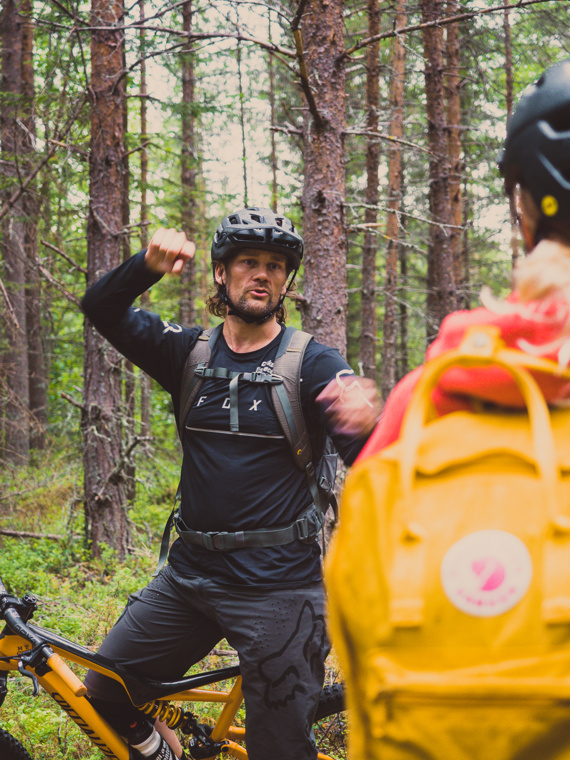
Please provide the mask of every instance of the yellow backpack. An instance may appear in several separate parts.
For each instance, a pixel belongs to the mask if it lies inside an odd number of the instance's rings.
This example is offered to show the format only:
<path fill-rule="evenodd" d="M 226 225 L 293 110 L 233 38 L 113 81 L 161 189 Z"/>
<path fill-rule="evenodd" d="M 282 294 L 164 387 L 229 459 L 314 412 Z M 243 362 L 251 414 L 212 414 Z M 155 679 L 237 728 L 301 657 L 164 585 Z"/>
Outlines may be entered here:
<path fill-rule="evenodd" d="M 349 716 L 349 758 L 357 760 L 570 760 L 570 409 L 549 410 L 537 384 L 527 369 L 570 377 L 554 363 L 504 348 L 494 328 L 471 328 L 460 348 L 427 363 L 405 416 L 399 441 L 355 467 L 346 480 L 341 506 L 340 523 L 325 562 L 331 634 L 345 678 Z M 511 372 L 526 401 L 527 413 L 497 409 L 478 413 L 458 412 L 436 419 L 430 413 L 430 394 L 444 371 L 457 364 L 465 367 L 495 364 Z"/>

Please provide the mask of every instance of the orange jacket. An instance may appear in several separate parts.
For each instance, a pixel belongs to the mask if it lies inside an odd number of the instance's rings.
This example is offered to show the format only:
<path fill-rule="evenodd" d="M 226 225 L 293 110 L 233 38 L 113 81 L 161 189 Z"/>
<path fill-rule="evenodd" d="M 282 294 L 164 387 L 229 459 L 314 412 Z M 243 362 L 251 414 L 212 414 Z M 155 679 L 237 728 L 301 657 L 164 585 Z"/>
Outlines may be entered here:
<path fill-rule="evenodd" d="M 521 304 L 515 294 L 510 294 L 500 314 L 483 307 L 468 311 L 455 312 L 444 318 L 437 337 L 427 351 L 426 359 L 431 359 L 459 346 L 467 328 L 477 325 L 490 325 L 497 326 L 506 345 L 536 355 L 552 359 L 566 367 L 570 362 L 570 306 L 566 301 L 554 299 Z M 444 374 L 431 398 L 439 416 L 458 410 L 469 410 L 473 408 L 472 400 L 477 399 L 511 407 L 523 407 L 521 394 L 508 373 L 499 367 L 471 368 L 454 368 Z M 389 395 L 377 426 L 357 459 L 359 461 L 381 450 L 398 438 L 405 411 L 422 370 L 421 365 L 403 378 Z M 533 373 L 546 399 L 551 403 L 570 398 L 570 384 L 566 379 Z"/>

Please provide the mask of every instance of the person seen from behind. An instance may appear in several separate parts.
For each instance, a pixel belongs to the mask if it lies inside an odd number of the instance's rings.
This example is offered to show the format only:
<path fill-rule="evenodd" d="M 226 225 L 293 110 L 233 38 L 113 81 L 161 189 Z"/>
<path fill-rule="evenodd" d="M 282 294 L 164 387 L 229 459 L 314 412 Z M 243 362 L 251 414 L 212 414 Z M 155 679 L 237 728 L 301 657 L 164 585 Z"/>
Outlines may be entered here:
<path fill-rule="evenodd" d="M 520 227 L 527 255 L 518 260 L 513 275 L 513 290 L 506 300 L 498 300 L 485 288 L 481 294 L 482 308 L 451 313 L 443 321 L 438 335 L 427 351 L 426 359 L 431 359 L 459 346 L 467 329 L 476 325 L 496 326 L 505 345 L 534 355 L 555 360 L 564 368 L 570 365 L 570 58 L 549 67 L 537 81 L 525 90 L 507 125 L 507 134 L 498 162 L 506 193 L 515 199 Z M 509 407 L 524 407 L 523 400 L 509 373 L 497 367 L 463 369 L 455 368 L 444 374 L 432 396 L 434 406 L 439 416 L 459 410 L 472 410 L 482 401 Z M 404 377 L 388 397 L 378 424 L 359 457 L 359 461 L 383 449 L 398 438 L 405 411 L 422 370 L 420 366 Z M 544 375 L 535 375 L 545 397 L 550 404 L 567 403 L 570 396 L 570 382 Z"/>

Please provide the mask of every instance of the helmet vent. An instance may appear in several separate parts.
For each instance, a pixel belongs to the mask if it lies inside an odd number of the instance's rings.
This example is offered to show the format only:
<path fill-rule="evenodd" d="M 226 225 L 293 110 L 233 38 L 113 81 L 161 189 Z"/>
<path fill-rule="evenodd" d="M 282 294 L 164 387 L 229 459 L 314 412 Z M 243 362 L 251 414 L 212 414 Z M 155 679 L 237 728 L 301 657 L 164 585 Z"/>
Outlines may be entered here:
<path fill-rule="evenodd" d="M 544 118 L 554 131 L 559 132 L 563 132 L 570 131 L 570 103 L 561 108 L 558 109 Z"/>
<path fill-rule="evenodd" d="M 258 223 L 261 223 L 262 221 L 261 217 L 257 214 L 251 214 L 251 219 Z"/>

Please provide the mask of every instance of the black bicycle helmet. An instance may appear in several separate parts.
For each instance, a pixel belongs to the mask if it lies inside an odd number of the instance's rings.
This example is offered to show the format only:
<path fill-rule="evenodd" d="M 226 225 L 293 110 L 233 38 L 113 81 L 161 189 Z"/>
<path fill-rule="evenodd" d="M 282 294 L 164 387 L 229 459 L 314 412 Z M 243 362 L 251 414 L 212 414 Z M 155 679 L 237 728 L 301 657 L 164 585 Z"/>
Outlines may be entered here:
<path fill-rule="evenodd" d="M 303 239 L 297 232 L 292 222 L 286 217 L 275 213 L 268 208 L 256 207 L 249 207 L 237 211 L 224 218 L 220 224 L 214 236 L 211 248 L 211 259 L 213 264 L 222 261 L 240 250 L 245 248 L 265 250 L 284 254 L 287 258 L 290 269 L 298 271 L 303 255 Z"/>
<path fill-rule="evenodd" d="M 548 68 L 538 80 L 524 91 L 507 125 L 507 133 L 503 149 L 498 158 L 499 169 L 505 181 L 505 190 L 510 195 L 518 183 L 530 192 L 541 214 L 540 227 L 562 224 L 567 226 L 570 219 L 570 58 Z"/>

